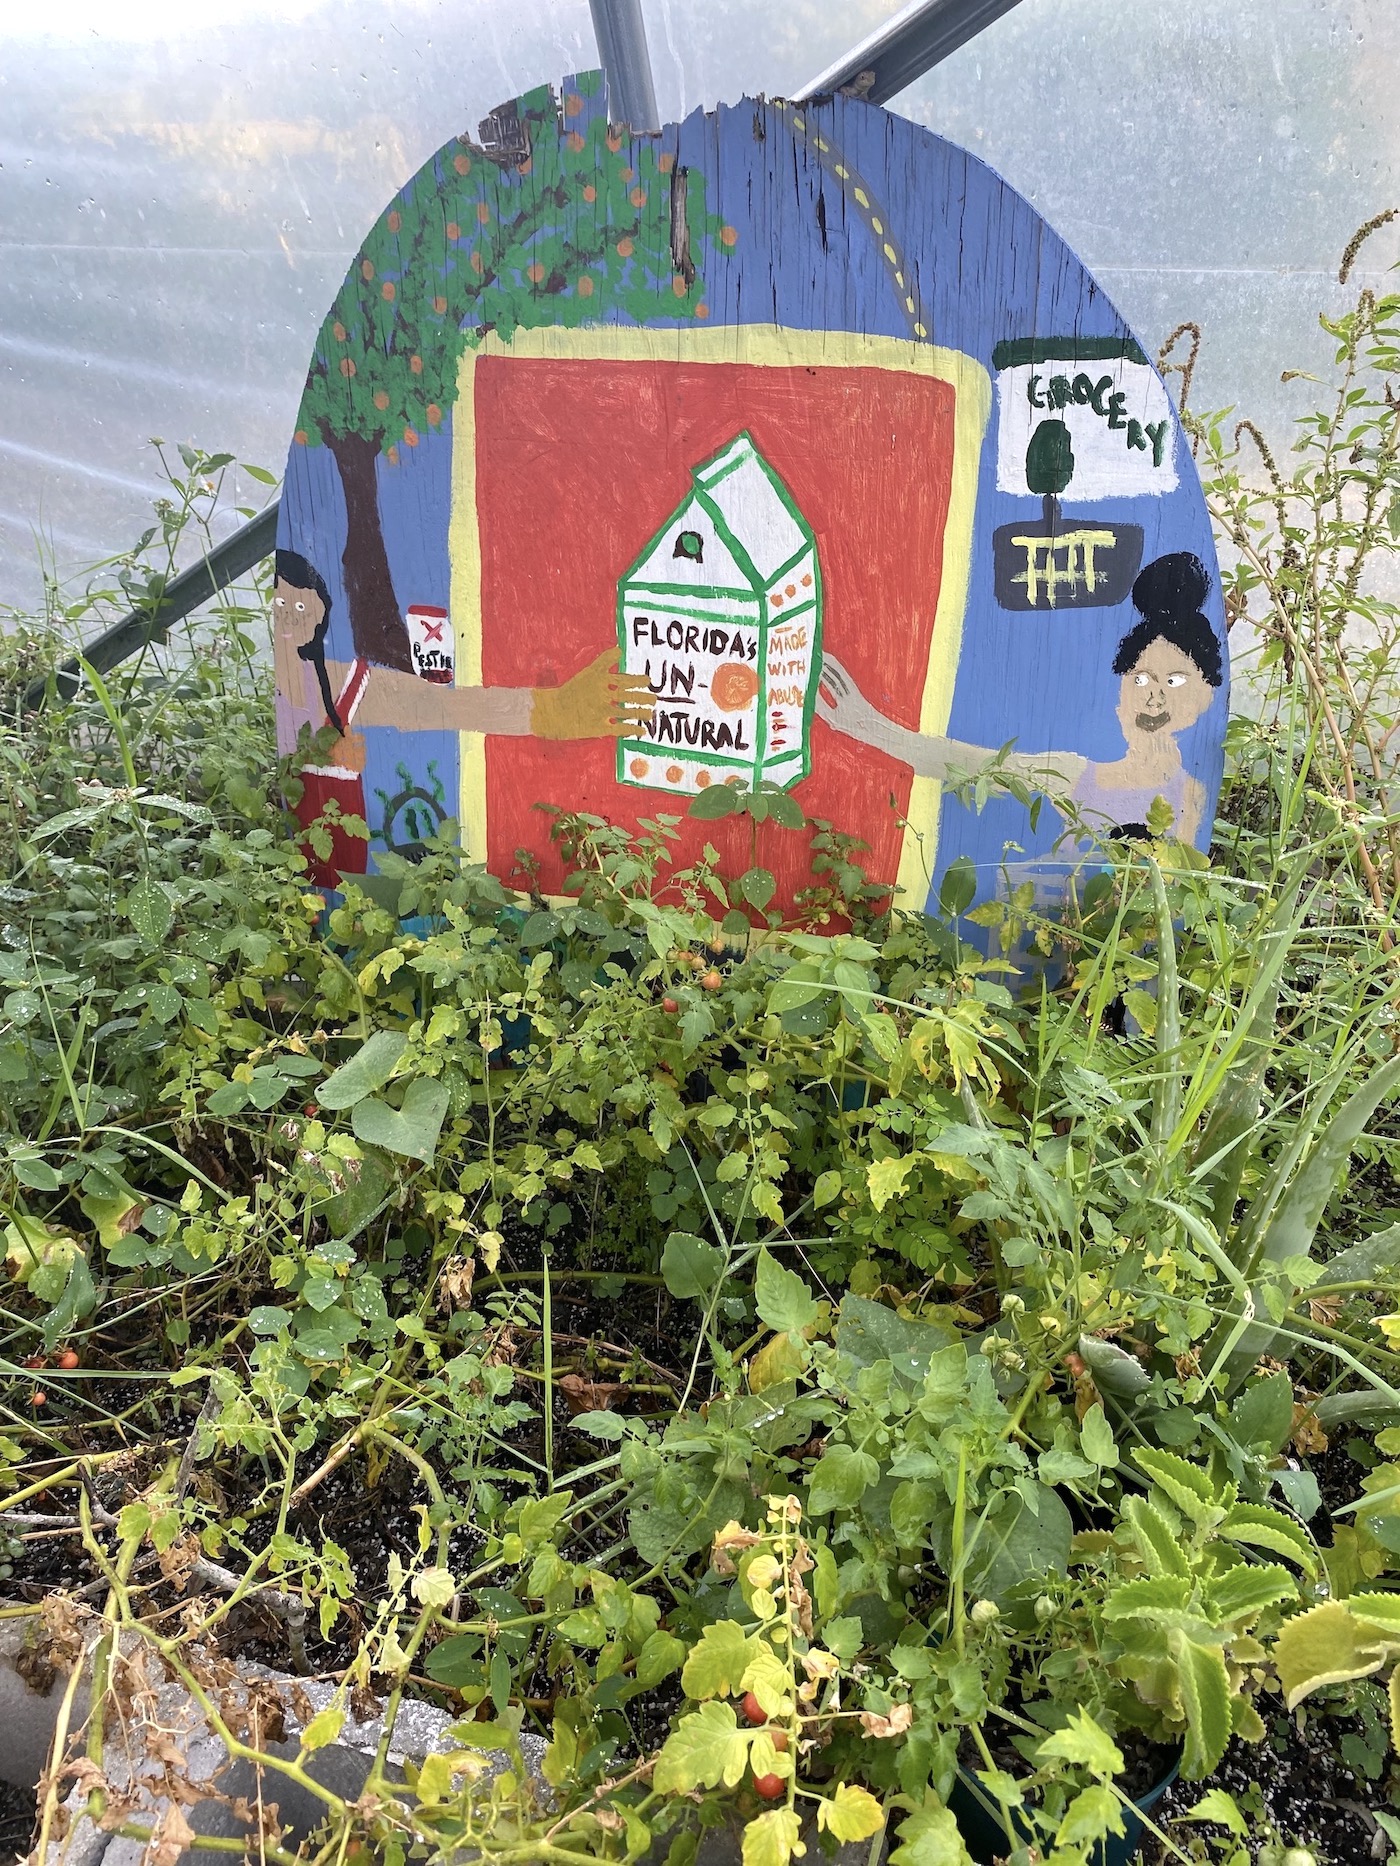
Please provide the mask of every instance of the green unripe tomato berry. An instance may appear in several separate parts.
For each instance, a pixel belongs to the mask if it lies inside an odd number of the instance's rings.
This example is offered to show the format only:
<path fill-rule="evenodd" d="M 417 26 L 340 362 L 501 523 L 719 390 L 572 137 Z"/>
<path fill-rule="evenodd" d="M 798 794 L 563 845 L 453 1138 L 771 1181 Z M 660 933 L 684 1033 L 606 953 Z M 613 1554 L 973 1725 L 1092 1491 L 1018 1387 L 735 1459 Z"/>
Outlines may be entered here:
<path fill-rule="evenodd" d="M 1041 1595 L 1035 1602 L 1035 1616 L 1038 1622 L 1044 1623 L 1053 1618 L 1057 1610 L 1055 1602 L 1050 1596 Z"/>
<path fill-rule="evenodd" d="M 975 1626 L 985 1626 L 995 1623 L 1000 1617 L 1000 1610 L 994 1602 L 987 1600 L 977 1600 L 972 1605 L 969 1616 Z"/>
<path fill-rule="evenodd" d="M 1283 1854 L 1280 1866 L 1317 1866 L 1316 1858 L 1312 1851 L 1299 1847 L 1288 1848 Z"/>

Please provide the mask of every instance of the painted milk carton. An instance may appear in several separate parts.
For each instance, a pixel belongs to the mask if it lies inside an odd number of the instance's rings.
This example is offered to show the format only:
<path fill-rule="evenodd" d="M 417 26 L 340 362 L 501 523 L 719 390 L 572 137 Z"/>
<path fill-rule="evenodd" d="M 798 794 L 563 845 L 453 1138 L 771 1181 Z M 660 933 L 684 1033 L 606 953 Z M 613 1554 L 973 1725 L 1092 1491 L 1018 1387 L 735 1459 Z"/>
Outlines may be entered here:
<path fill-rule="evenodd" d="M 784 483 L 743 431 L 717 454 L 692 470 L 693 489 L 618 583 L 618 623 L 622 671 L 646 677 L 656 704 L 648 729 L 618 743 L 617 777 L 623 783 L 689 795 L 723 781 L 754 789 L 764 780 L 787 789 L 809 773 L 811 724 L 820 669 L 821 585 L 815 538 Z"/>

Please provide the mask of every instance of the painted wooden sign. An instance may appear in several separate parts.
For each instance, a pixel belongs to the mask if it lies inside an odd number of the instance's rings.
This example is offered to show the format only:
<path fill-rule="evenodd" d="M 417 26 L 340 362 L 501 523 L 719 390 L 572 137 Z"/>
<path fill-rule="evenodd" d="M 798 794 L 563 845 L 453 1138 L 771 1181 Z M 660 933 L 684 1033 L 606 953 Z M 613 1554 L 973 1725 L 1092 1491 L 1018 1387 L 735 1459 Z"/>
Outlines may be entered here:
<path fill-rule="evenodd" d="M 748 866 L 747 823 L 686 817 L 691 800 L 716 783 L 788 790 L 807 815 L 866 838 L 869 874 L 921 907 L 954 855 L 976 862 L 983 896 L 1027 877 L 1051 900 L 1069 823 L 1132 830 L 1162 797 L 1183 840 L 1207 840 L 1222 762 L 1227 676 L 1219 585 L 1205 506 L 1175 411 L 1145 353 L 1077 259 L 1017 194 L 967 154 L 894 115 L 843 97 L 809 107 L 750 100 L 640 138 L 609 125 L 602 79 L 593 73 L 518 99 L 426 163 L 370 231 L 320 331 L 287 464 L 275 609 L 280 744 L 319 732 L 300 813 L 321 823 L 317 878 L 327 886 L 454 819 L 470 855 L 509 880 L 527 849 L 546 893 L 564 878 L 539 802 L 632 824 L 666 811 L 682 817 L 681 861 L 713 842 L 736 871 Z M 949 779 L 979 770 L 1011 741 L 1011 764 L 1062 800 L 1037 820 L 1006 796 L 974 814 L 949 794 Z M 810 880 L 805 837 L 788 832 L 763 852 L 785 905 Z"/>

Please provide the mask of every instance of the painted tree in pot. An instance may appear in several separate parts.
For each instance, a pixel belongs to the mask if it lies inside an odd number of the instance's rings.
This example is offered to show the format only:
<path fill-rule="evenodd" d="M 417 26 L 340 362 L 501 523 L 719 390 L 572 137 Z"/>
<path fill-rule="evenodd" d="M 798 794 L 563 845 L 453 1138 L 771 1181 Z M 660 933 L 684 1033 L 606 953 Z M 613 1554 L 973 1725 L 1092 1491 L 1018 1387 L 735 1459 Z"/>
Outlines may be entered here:
<path fill-rule="evenodd" d="M 392 466 L 450 419 L 461 353 L 490 330 L 508 339 L 517 328 L 628 319 L 703 316 L 703 283 L 691 256 L 719 234 L 719 221 L 706 212 L 703 177 L 690 174 L 656 138 L 631 140 L 607 121 L 600 73 L 566 88 L 561 110 L 548 86 L 539 88 L 485 120 L 483 148 L 463 139 L 425 164 L 371 229 L 321 327 L 294 434 L 299 447 L 326 446 L 334 456 L 345 501 L 344 579 L 356 652 L 380 664 L 413 671 L 381 524 L 377 475 L 380 456 Z"/>

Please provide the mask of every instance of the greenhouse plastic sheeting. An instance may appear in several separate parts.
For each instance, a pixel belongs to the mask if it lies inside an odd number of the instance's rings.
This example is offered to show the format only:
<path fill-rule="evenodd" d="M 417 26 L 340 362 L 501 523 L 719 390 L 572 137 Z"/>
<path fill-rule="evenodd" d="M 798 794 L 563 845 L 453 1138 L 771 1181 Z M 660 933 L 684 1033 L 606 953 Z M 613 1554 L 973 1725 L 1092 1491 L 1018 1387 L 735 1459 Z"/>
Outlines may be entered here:
<path fill-rule="evenodd" d="M 443 142 L 522 89 L 598 62 L 584 0 L 0 0 L 0 603 L 33 597 L 42 558 L 66 573 L 133 540 L 160 486 L 149 437 L 191 441 L 279 470 L 315 331 L 362 234 L 394 190 Z M 1341 307 L 1336 262 L 1356 224 L 1400 199 L 1400 6 L 1389 0 L 1027 0 L 890 106 L 973 150 L 1021 189 L 1076 248 L 1149 343 L 1193 317 L 1206 333 L 1193 401 L 1200 407 L 1238 401 L 1276 435 L 1306 401 L 1307 385 L 1279 383 L 1282 368 L 1324 368 L 1330 356 L 1316 313 Z M 643 0 L 661 109 L 666 118 L 743 93 L 793 91 L 894 10 L 866 0 Z M 1379 285 L 1400 244 L 1393 228 L 1368 245 L 1363 266 Z M 260 504 L 267 491 L 246 480 L 241 491 Z"/>

